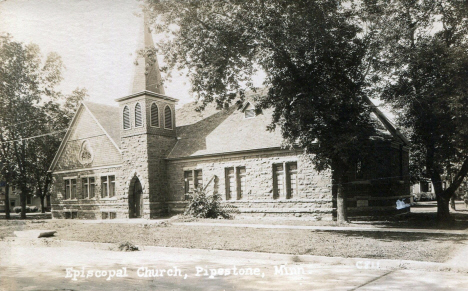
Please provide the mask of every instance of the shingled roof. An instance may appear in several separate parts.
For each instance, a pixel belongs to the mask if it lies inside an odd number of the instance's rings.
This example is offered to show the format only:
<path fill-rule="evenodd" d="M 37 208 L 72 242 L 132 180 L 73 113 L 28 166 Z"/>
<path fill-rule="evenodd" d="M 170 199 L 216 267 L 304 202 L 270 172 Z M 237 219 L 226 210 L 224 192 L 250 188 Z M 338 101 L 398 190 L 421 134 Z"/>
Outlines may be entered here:
<path fill-rule="evenodd" d="M 267 127 L 271 121 L 271 111 L 267 110 L 253 118 L 245 119 L 242 111 L 237 110 L 237 106 L 233 105 L 227 110 L 223 110 L 192 124 L 177 127 L 177 132 L 178 140 L 168 157 L 170 159 L 193 157 L 207 155 L 228 153 L 271 148 L 280 148 L 283 142 L 282 136 L 279 131 L 267 132 Z"/>
<path fill-rule="evenodd" d="M 227 110 L 217 110 L 214 105 L 210 105 L 202 112 L 195 112 L 197 105 L 193 103 L 189 103 L 178 109 L 176 113 L 177 135 L 177 142 L 167 158 L 172 159 L 177 159 L 216 154 L 220 154 L 255 150 L 279 148 L 283 145 L 283 140 L 279 130 L 271 132 L 266 130 L 271 121 L 272 110 L 265 110 L 254 118 L 244 118 L 244 114 L 235 104 Z M 83 103 L 118 147 L 120 147 L 120 112 L 118 107 L 88 102 Z M 372 107 L 377 129 L 381 136 L 388 138 L 397 138 L 407 145 L 410 143 L 369 99 L 368 104 Z"/>
<path fill-rule="evenodd" d="M 120 111 L 118 107 L 90 102 L 83 102 L 83 104 L 91 113 L 96 119 L 96 120 L 103 128 L 116 145 L 120 148 L 121 143 L 120 130 Z"/>

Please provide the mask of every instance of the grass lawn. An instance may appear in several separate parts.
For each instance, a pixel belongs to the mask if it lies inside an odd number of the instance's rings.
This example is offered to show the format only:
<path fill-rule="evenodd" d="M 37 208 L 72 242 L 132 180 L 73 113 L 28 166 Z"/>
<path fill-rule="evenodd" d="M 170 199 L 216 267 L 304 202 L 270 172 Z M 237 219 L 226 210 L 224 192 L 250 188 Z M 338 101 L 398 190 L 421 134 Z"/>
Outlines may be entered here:
<path fill-rule="evenodd" d="M 311 255 L 384 259 L 398 259 L 439 262 L 443 262 L 449 259 L 451 253 L 464 243 L 467 237 L 463 235 L 404 233 L 343 231 L 339 232 L 284 229 L 256 229 L 252 228 L 213 226 L 215 227 L 189 225 L 185 226 L 172 225 L 171 223 L 164 224 L 86 223 L 74 220 L 48 220 L 38 221 L 0 220 L 0 239 L 14 236 L 13 231 L 17 230 L 40 229 L 53 229 L 57 231 L 57 239 L 91 242 L 118 243 L 127 241 L 138 245 L 192 248 L 234 250 L 279 253 L 301 255 L 306 254 Z"/>

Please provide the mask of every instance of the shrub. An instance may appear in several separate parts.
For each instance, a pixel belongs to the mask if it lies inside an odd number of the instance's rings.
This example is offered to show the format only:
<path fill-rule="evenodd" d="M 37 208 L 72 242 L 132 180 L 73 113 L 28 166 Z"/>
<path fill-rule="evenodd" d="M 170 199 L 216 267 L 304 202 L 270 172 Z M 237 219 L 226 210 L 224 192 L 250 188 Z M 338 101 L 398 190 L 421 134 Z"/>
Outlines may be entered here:
<path fill-rule="evenodd" d="M 192 195 L 189 196 L 189 202 L 185 211 L 184 215 L 190 216 L 198 218 L 223 218 L 227 219 L 232 217 L 227 210 L 220 204 L 221 195 L 217 194 L 208 195 L 201 189 L 195 189 Z"/>
<path fill-rule="evenodd" d="M 38 210 L 37 206 L 26 206 L 26 213 L 35 212 L 39 211 Z M 16 213 L 20 213 L 21 211 L 21 206 L 17 206 L 13 208 L 13 211 Z"/>
<path fill-rule="evenodd" d="M 137 251 L 139 250 L 137 246 L 132 243 L 127 241 L 128 242 L 124 242 L 120 243 L 118 247 L 120 251 L 127 251 L 125 252 L 133 251 Z"/>

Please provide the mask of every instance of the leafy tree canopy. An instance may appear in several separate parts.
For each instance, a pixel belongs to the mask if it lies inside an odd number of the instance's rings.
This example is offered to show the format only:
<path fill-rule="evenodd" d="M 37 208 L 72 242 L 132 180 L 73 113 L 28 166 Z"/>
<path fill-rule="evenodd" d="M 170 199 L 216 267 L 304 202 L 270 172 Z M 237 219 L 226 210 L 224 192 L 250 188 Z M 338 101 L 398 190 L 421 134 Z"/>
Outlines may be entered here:
<path fill-rule="evenodd" d="M 369 115 L 369 108 L 363 97 L 366 45 L 352 11 L 338 1 L 328 0 L 300 0 L 296 1 L 280 0 L 163 1 L 147 0 L 147 7 L 157 33 L 165 33 L 169 37 L 161 46 L 169 68 L 185 69 L 192 84 L 193 92 L 203 106 L 214 101 L 220 107 L 225 107 L 237 96 L 244 97 L 245 89 L 255 90 L 252 79 L 258 69 L 267 73 L 264 85 L 268 90 L 267 95 L 256 100 L 258 108 L 274 108 L 272 128 L 279 124 L 285 140 L 292 144 L 296 144 L 316 154 L 314 160 L 319 169 L 330 168 L 333 160 L 345 168 L 350 163 L 349 159 L 358 156 L 364 144 L 374 132 Z"/>
<path fill-rule="evenodd" d="M 48 169 L 71 118 L 71 112 L 76 104 L 86 96 L 86 90 L 78 89 L 66 97 L 54 89 L 62 79 L 63 64 L 60 57 L 56 53 L 51 53 L 45 58 L 41 55 L 38 46 L 33 44 L 27 45 L 13 41 L 11 36 L 3 34 L 0 38 L 0 149 L 1 175 L 11 185 L 16 185 L 21 191 L 22 217 L 25 217 L 26 196 L 34 193 L 40 197 L 42 201 L 47 194 L 51 179 Z"/>
<path fill-rule="evenodd" d="M 406 129 L 412 143 L 412 163 L 415 176 L 426 177 L 431 179 L 437 195 L 439 220 L 443 222 L 450 221 L 448 206 L 448 201 L 462 182 L 468 171 L 468 77 L 468 5 L 466 1 L 430 0 L 406 1 L 363 1 L 362 18 L 373 36 L 376 64 L 373 78 L 376 82 L 374 93 L 393 105 L 398 115 L 398 123 Z M 445 191 L 442 186 L 443 176 L 452 183 Z"/>

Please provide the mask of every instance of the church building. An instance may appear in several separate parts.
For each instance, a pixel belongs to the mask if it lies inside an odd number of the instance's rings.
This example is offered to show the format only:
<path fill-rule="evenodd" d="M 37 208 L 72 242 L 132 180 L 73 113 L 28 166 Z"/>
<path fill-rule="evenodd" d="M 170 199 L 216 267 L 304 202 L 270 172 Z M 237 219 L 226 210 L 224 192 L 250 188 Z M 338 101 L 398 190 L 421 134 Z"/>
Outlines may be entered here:
<path fill-rule="evenodd" d="M 135 63 L 134 79 L 131 93 L 127 96 L 116 99 L 116 106 L 85 102 L 80 105 L 63 140 L 50 169 L 53 176 L 51 202 L 53 218 L 103 219 L 126 218 L 154 218 L 181 213 L 187 203 L 187 198 L 194 188 L 203 187 L 208 194 L 219 193 L 223 198 L 223 203 L 229 204 L 241 214 L 307 217 L 332 220 L 336 215 L 336 190 L 332 182 L 330 171 L 318 172 L 302 149 L 287 149 L 282 147 L 283 141 L 279 131 L 270 132 L 265 129 L 271 120 L 271 112 L 267 110 L 257 114 L 253 102 L 246 102 L 241 106 L 234 105 L 223 111 L 210 110 L 200 113 L 195 112 L 193 103 L 176 108 L 178 100 L 165 95 L 158 63 L 146 56 L 140 56 Z M 350 216 L 376 216 L 400 214 L 409 212 L 410 187 L 408 173 L 408 142 L 379 109 L 373 106 L 375 120 L 379 123 L 381 135 L 371 150 L 375 153 L 375 158 L 358 164 L 349 174 L 344 188 L 348 196 L 348 212 Z M 150 30 L 144 25 L 139 50 L 154 46 Z"/>

